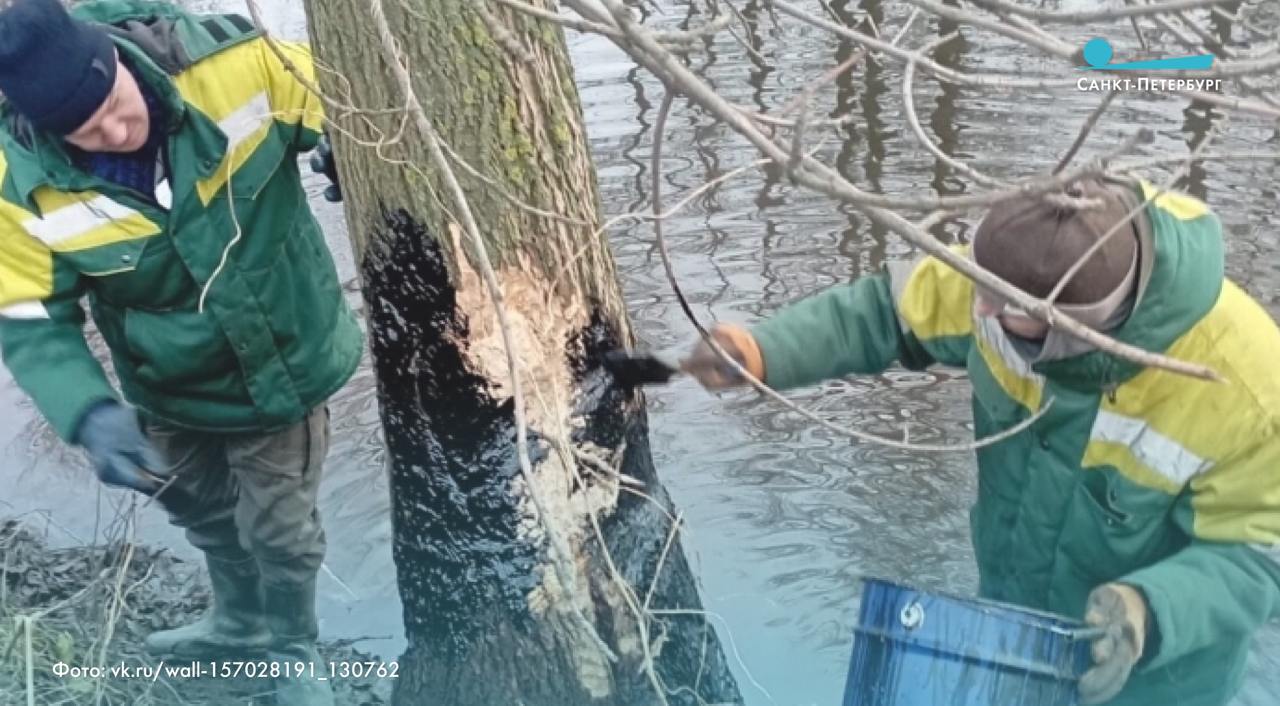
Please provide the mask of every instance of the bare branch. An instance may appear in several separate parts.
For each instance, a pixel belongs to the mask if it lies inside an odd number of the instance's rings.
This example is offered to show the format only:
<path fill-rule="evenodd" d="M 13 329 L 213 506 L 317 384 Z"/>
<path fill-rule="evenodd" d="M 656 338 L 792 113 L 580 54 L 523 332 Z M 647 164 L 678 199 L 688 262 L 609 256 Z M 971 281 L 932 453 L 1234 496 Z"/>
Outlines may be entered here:
<path fill-rule="evenodd" d="M 995 435 L 966 444 L 946 445 L 913 444 L 906 440 L 900 441 L 882 437 L 855 429 L 838 426 L 801 407 L 786 398 L 757 378 L 723 348 L 710 333 L 693 311 L 676 276 L 663 230 L 663 218 L 654 217 L 654 232 L 665 274 L 683 312 L 705 341 L 727 365 L 731 367 L 759 392 L 806 418 L 838 434 L 857 440 L 899 449 L 928 452 L 970 451 L 999 442 L 1020 432 L 1032 425 L 1052 407 L 1052 398 L 1039 410 L 1028 419 Z M 651 162 L 652 206 L 655 214 L 661 214 L 661 197 L 662 183 L 661 158 L 665 125 L 674 94 L 668 87 L 655 122 L 655 134 Z"/>
<path fill-rule="evenodd" d="M 1140 25 L 1138 16 L 1130 16 L 1128 19 L 1139 43 L 1140 48 L 1144 52 L 1149 51 L 1149 45 Z M 1127 6 L 1132 1 L 1130 0 L 1125 0 Z"/>
<path fill-rule="evenodd" d="M 1241 5 L 1234 15 L 1228 13 L 1220 7 L 1214 6 L 1210 12 L 1215 15 L 1220 17 L 1231 23 L 1236 24 L 1260 37 L 1272 38 L 1275 34 L 1274 29 L 1264 28 L 1257 25 L 1244 19 L 1244 15 L 1246 11 L 1246 6 Z"/>
<path fill-rule="evenodd" d="M 997 12 L 1013 14 L 1048 23 L 1082 23 L 1159 14 L 1225 4 L 1229 0 L 1175 0 L 1147 5 L 1128 6 L 1108 9 L 1083 11 L 1053 11 L 1030 7 L 1006 0 L 966 0 L 974 5 Z"/>
<path fill-rule="evenodd" d="M 472 8 L 480 17 L 486 28 L 495 42 L 504 49 L 513 60 L 521 64 L 533 64 L 534 58 L 529 49 L 490 12 L 483 1 L 472 3 Z"/>
<path fill-rule="evenodd" d="M 700 27 L 688 30 L 654 31 L 656 40 L 664 44 L 691 44 L 713 36 L 724 30 L 734 18 L 730 13 L 723 13 Z"/>
<path fill-rule="evenodd" d="M 851 69 L 865 56 L 865 51 L 860 50 L 852 54 L 849 58 L 820 77 L 798 95 L 786 103 L 778 110 L 778 114 L 783 115 L 789 114 L 798 110 L 804 111 L 807 105 L 821 88 L 834 81 Z"/>
<path fill-rule="evenodd" d="M 651 583 L 644 600 L 643 609 L 646 613 L 650 611 L 653 596 L 658 585 L 662 570 L 666 559 L 670 552 L 683 521 L 683 512 L 678 513 L 669 533 L 659 557 Z"/>
<path fill-rule="evenodd" d="M 256 0 L 245 0 L 253 23 L 271 51 L 281 63 L 287 72 L 291 75 L 309 92 L 343 116 L 354 114 L 363 115 L 382 115 L 400 112 L 401 109 L 379 110 L 362 109 L 339 101 L 321 91 L 311 79 L 301 72 L 291 58 L 287 56 L 279 44 L 267 30 L 258 6 Z"/>
<path fill-rule="evenodd" d="M 592 33 L 612 37 L 616 36 L 616 30 L 605 24 L 583 19 L 568 17 L 559 14 L 518 0 L 488 0 L 537 18 L 557 24 L 584 33 Z M 477 4 L 486 0 L 472 0 Z"/>
<path fill-rule="evenodd" d="M 1117 91 L 1113 90 L 1108 93 L 1097 107 L 1091 112 L 1076 138 L 1053 171 L 1055 175 L 1068 166 L 1075 155 L 1085 142 L 1102 115 L 1118 95 Z"/>
<path fill-rule="evenodd" d="M 950 216 L 953 212 L 945 211 L 933 211 L 914 225 L 919 230 L 927 233 L 935 226 L 943 221 Z"/>
<path fill-rule="evenodd" d="M 801 21 L 862 45 L 873 51 L 881 52 L 904 62 L 914 58 L 922 69 L 927 71 L 941 80 L 955 84 L 1005 90 L 1018 89 L 1042 89 L 1072 87 L 1076 84 L 1076 79 L 1055 79 L 1049 80 L 1029 79 L 1001 76 L 968 74 L 951 69 L 927 58 L 915 57 L 913 52 L 896 47 L 889 43 L 812 14 L 785 0 L 769 0 L 770 4 L 783 13 Z"/>
<path fill-rule="evenodd" d="M 1180 12 L 1175 15 L 1195 36 L 1189 35 L 1178 26 L 1163 16 L 1157 15 L 1151 18 L 1156 24 L 1167 31 L 1181 44 L 1194 51 L 1207 47 L 1213 50 L 1215 54 L 1230 58 L 1236 56 L 1236 52 L 1222 45 L 1213 35 L 1193 21 L 1186 13 Z M 1280 106 L 1280 100 L 1270 94 L 1249 77 L 1240 77 L 1235 81 L 1248 92 L 1258 96 L 1273 106 Z"/>
<path fill-rule="evenodd" d="M 1149 204 L 1170 190 L 1189 169 L 1198 155 L 1208 147 L 1218 126 L 1215 126 L 1193 151 L 1180 167 L 1174 172 L 1164 184 L 1155 190 L 1114 224 L 1080 256 L 1076 262 L 1064 273 L 1050 293 L 1044 299 L 1050 303 L 1056 302 L 1062 291 L 1072 280 L 1089 260 L 1116 234 L 1130 227 L 1133 219 L 1139 217 Z"/>
<path fill-rule="evenodd" d="M 904 110 L 909 124 L 919 141 L 929 152 L 949 166 L 986 186 L 1008 186 L 1004 183 L 986 175 L 957 159 L 947 154 L 928 136 L 920 122 L 914 103 L 914 83 L 916 60 L 913 58 L 908 60 L 903 77 L 903 92 Z M 927 55 L 938 46 L 958 36 L 958 33 L 951 33 L 919 50 L 919 56 Z"/>
<path fill-rule="evenodd" d="M 979 15 L 949 6 L 935 0 L 905 0 L 910 4 L 923 8 L 941 17 L 978 27 L 1023 43 L 1031 47 L 1036 48 L 1051 56 L 1069 60 L 1077 56 L 1079 48 L 1060 40 L 1050 40 L 1044 37 Z M 1181 70 L 1161 72 L 1163 77 L 1189 79 L 1212 79 L 1264 73 L 1280 67 L 1280 53 L 1268 57 L 1228 62 L 1217 62 L 1215 69 L 1204 71 Z M 1133 9 L 1149 8 L 1153 6 L 1140 4 Z M 1105 68 L 1095 70 L 1110 73 Z"/>
<path fill-rule="evenodd" d="M 784 115 L 797 110 L 800 114 L 794 124 L 795 131 L 792 137 L 792 157 L 788 165 L 788 171 L 798 167 L 804 140 L 804 132 L 810 120 L 808 106 L 818 90 L 841 76 L 862 60 L 866 53 L 865 48 L 860 48 L 846 60 L 820 77 L 797 96 L 783 106 L 779 112 Z M 914 10 L 900 29 L 890 45 L 896 45 L 907 32 L 918 16 L 919 10 Z M 834 122 L 843 123 L 844 118 Z"/>
<path fill-rule="evenodd" d="M 868 204 L 867 194 L 850 183 L 839 173 L 812 159 L 805 159 L 802 169 L 793 174 L 796 181 L 819 192 L 858 207 L 874 222 L 904 238 L 981 285 L 1013 302 L 1036 317 L 1099 349 L 1129 360 L 1145 360 L 1149 353 L 1101 334 L 1065 315 L 1047 303 L 1016 288 L 948 248 L 928 234 L 922 232 L 896 212 Z M 638 61 L 745 137 L 762 152 L 779 164 L 786 164 L 788 152 L 761 131 L 747 118 L 738 113 L 699 77 L 690 71 L 648 35 L 648 31 L 632 19 L 627 8 L 617 0 L 601 0 L 628 39 L 621 46 Z M 1220 376 L 1206 367 L 1159 356 L 1152 364 L 1177 373 L 1209 380 L 1219 380 Z M 576 9 L 587 5 L 586 0 L 565 0 Z M 781 0 L 773 0 L 781 8 Z"/>
<path fill-rule="evenodd" d="M 1048 55 L 1068 58 L 1074 55 L 1079 48 L 1056 37 L 1043 33 L 1028 31 L 1001 21 L 933 0 L 904 0 L 908 3 L 926 10 L 940 17 L 986 30 L 999 35 L 1004 36 L 1039 50 Z"/>
<path fill-rule="evenodd" d="M 745 106 L 734 104 L 735 108 L 752 120 L 763 125 L 778 127 L 794 128 L 797 124 L 796 120 L 781 118 L 769 113 L 762 113 Z M 810 118 L 806 121 L 806 125 L 840 126 L 849 123 L 853 117 L 847 114 L 839 117 L 816 119 Z M 785 114 L 780 110 L 778 114 Z"/>
<path fill-rule="evenodd" d="M 728 31 L 737 44 L 743 48 L 752 59 L 752 60 L 762 64 L 766 62 L 765 58 L 757 51 L 742 37 L 732 28 L 728 28 Z M 744 32 L 748 34 L 751 32 L 750 26 L 747 20 L 736 7 L 732 2 L 726 1 L 724 4 L 734 15 L 738 20 Z"/>

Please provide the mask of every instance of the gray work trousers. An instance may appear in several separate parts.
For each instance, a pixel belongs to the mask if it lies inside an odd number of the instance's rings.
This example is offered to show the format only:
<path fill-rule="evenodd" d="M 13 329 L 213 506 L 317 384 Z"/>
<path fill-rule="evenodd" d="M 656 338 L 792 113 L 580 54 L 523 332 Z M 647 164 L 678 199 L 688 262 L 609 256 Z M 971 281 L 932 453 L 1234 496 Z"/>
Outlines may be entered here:
<path fill-rule="evenodd" d="M 315 578 L 325 554 L 325 537 L 316 505 L 322 469 L 329 443 L 329 416 L 323 405 L 311 411 L 302 422 L 272 434 L 221 434 L 184 430 L 151 421 L 144 424 L 144 431 L 168 466 L 159 472 L 178 477 L 165 494 L 172 492 L 184 502 L 165 503 L 162 493 L 160 504 L 169 511 L 172 524 L 184 529 L 190 543 L 213 557 L 233 563 L 255 558 L 265 586 L 297 586 Z"/>

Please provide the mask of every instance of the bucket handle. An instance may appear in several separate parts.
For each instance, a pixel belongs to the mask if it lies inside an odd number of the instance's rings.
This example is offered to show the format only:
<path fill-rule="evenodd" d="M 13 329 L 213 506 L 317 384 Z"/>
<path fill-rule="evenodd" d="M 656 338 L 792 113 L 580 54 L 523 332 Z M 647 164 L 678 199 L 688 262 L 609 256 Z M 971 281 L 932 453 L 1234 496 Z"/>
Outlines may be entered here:
<path fill-rule="evenodd" d="M 1093 641 L 1099 639 L 1107 634 L 1107 628 L 1103 627 L 1087 627 L 1066 629 L 1053 626 L 1049 630 L 1056 634 L 1062 635 L 1070 639 L 1080 641 Z"/>

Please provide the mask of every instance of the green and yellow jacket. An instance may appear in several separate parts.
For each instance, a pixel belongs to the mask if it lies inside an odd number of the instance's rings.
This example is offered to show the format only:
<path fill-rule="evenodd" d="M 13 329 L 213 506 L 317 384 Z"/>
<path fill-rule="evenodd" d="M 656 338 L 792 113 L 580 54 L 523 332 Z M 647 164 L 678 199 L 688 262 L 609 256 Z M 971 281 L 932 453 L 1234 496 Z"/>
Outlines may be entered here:
<path fill-rule="evenodd" d="M 168 109 L 170 124 L 151 126 L 168 132 L 170 204 L 95 177 L 75 167 L 61 139 L 27 129 L 21 119 L 0 107 L 0 345 L 5 365 L 62 437 L 71 438 L 83 413 L 96 402 L 116 396 L 85 342 L 81 301 L 86 296 L 95 322 L 109 348 L 124 396 L 151 417 L 187 428 L 227 432 L 272 430 L 295 422 L 345 384 L 359 362 L 363 341 L 355 318 L 344 300 L 334 264 L 301 185 L 296 156 L 316 145 L 323 118 L 319 103 L 286 68 L 247 21 L 237 16 L 194 16 L 166 3 L 112 0 L 78 4 L 74 15 L 110 26 L 119 51 Z M 313 71 L 309 53 L 300 45 L 284 45 L 300 72 Z"/>
<path fill-rule="evenodd" d="M 1115 705 L 1224 705 L 1241 685 L 1252 632 L 1280 612 L 1280 380 L 1280 330 L 1264 310 L 1225 276 L 1220 222 L 1199 200 L 1166 193 L 1147 206 L 1151 238 L 1136 307 L 1113 337 L 1142 348 L 1210 367 L 1226 378 L 1224 383 L 1204 382 L 1132 364 L 1099 351 L 1029 366 L 993 319 L 973 316 L 973 283 L 940 261 L 928 257 L 895 278 L 893 271 L 867 277 L 796 304 L 754 329 L 770 384 L 783 389 L 851 373 L 877 373 L 896 362 L 916 368 L 937 364 L 966 368 L 972 381 L 975 434 L 986 438 L 1018 424 L 1048 405 L 1048 411 L 1027 430 L 978 451 L 979 493 L 970 518 L 983 596 L 1080 618 L 1090 589 L 1115 580 L 1140 587 L 1150 604 L 1158 635 Z"/>

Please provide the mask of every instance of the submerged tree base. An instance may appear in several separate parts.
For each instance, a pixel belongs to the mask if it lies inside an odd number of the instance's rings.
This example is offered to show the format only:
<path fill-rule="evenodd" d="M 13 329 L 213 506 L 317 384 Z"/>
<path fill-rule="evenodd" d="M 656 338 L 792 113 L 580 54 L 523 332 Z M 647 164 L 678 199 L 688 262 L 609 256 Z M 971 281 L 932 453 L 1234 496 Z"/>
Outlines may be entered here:
<path fill-rule="evenodd" d="M 673 532 L 674 509 L 657 476 L 649 450 L 644 400 L 637 390 L 620 387 L 602 367 L 604 353 L 625 345 L 616 321 L 589 300 L 559 301 L 544 313 L 527 301 L 520 303 L 545 337 L 542 346 L 529 346 L 523 365 L 546 372 L 530 396 L 547 407 L 530 415 L 529 453 L 538 490 L 529 487 L 517 461 L 514 407 L 503 380 L 493 375 L 483 340 L 484 314 L 455 284 L 439 241 L 406 210 L 387 210 L 367 252 L 363 270 L 371 340 L 390 462 L 397 574 L 405 606 L 407 649 L 395 697 L 396 704 L 568 706 L 733 703 L 740 700 L 715 634 L 703 615 L 693 576 Z M 563 532 L 574 585 L 566 590 L 555 551 L 547 545 L 547 531 Z M 539 289 L 526 272 L 515 272 L 511 299 Z M 619 660 L 613 664 L 572 612 L 576 607 Z M 574 453 L 595 454 L 603 468 L 580 464 Z M 559 514 L 548 519 L 542 506 Z"/>

